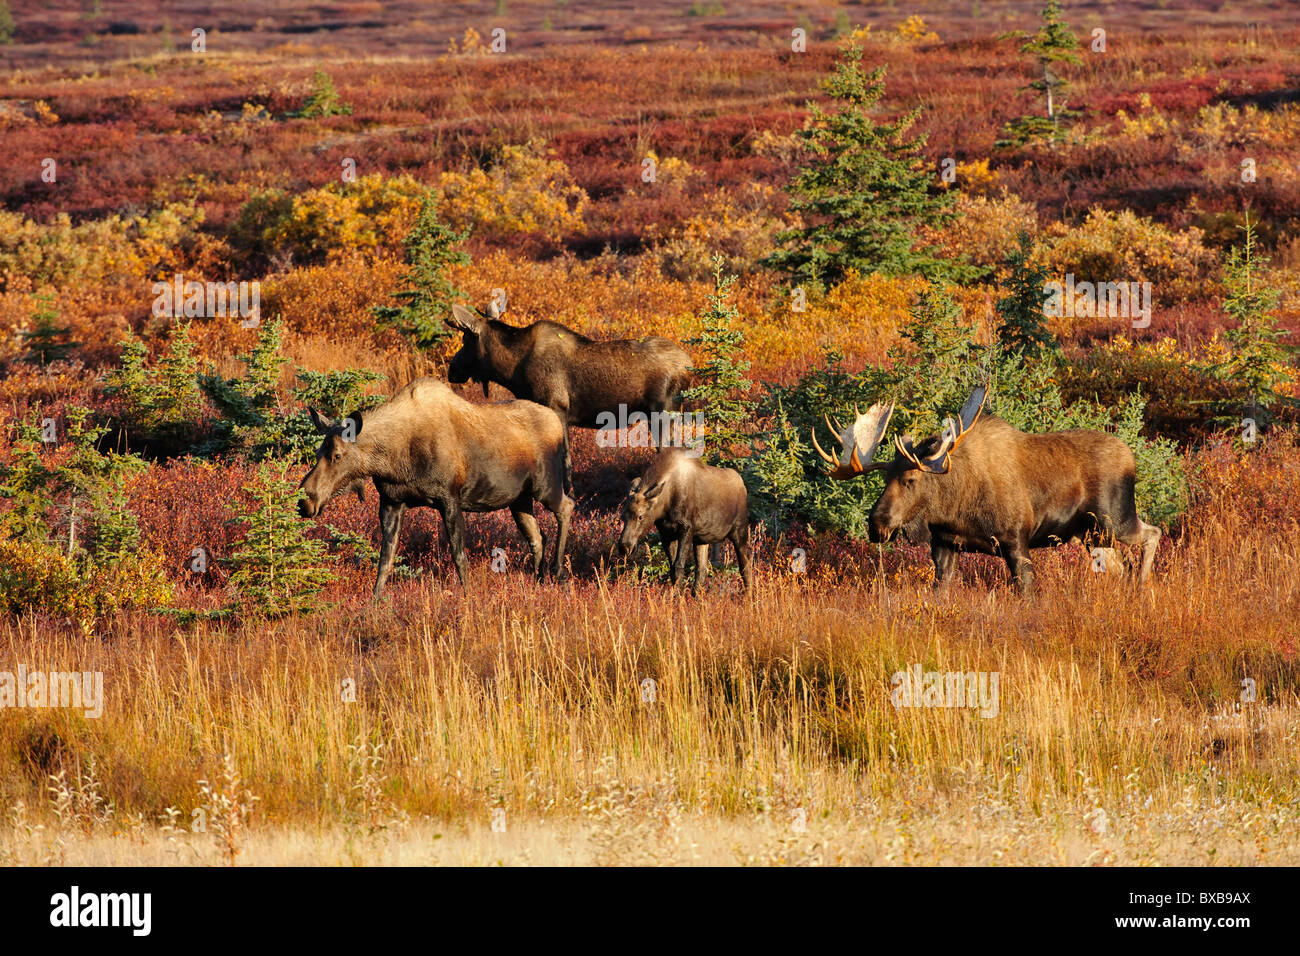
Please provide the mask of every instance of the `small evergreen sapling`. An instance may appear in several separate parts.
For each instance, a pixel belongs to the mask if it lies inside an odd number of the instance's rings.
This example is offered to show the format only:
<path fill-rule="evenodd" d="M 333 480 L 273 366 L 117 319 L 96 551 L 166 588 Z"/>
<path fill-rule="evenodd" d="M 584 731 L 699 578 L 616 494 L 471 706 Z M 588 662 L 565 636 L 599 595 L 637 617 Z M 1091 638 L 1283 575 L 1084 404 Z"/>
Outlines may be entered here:
<path fill-rule="evenodd" d="M 282 467 L 273 462 L 263 462 L 252 481 L 243 489 L 252 496 L 254 510 L 234 520 L 247 525 L 247 532 L 231 559 L 233 570 L 229 583 L 249 609 L 273 618 L 315 611 L 319 606 L 318 593 L 335 580 L 335 573 L 326 565 L 334 560 L 323 543 L 307 536 L 308 527 L 299 517 L 296 506 L 301 492 L 285 475 Z"/>
<path fill-rule="evenodd" d="M 1046 267 L 1031 263 L 1032 241 L 1028 233 L 1023 231 L 1019 234 L 1017 247 L 1008 257 L 1009 274 L 1004 283 L 1006 294 L 997 301 L 996 308 L 999 321 L 997 333 L 1001 348 L 1006 353 L 1017 353 L 1027 359 L 1036 359 L 1046 352 L 1059 352 L 1059 344 L 1047 326 L 1044 308 L 1048 295 L 1044 287 L 1048 273 Z"/>
<path fill-rule="evenodd" d="M 33 329 L 19 333 L 26 347 L 24 361 L 44 367 L 50 363 L 64 359 L 71 350 L 81 344 L 67 340 L 71 332 L 71 326 L 59 326 L 58 321 L 59 314 L 54 305 L 53 296 L 47 293 L 38 297 L 36 310 L 33 315 Z"/>
<path fill-rule="evenodd" d="M 448 279 L 445 273 L 448 266 L 468 264 L 471 258 L 457 247 L 468 237 L 468 231 L 458 232 L 439 219 L 435 199 L 428 195 L 423 201 L 416 223 L 404 241 L 406 265 L 405 287 L 392 294 L 402 305 L 374 307 L 373 311 L 380 327 L 396 329 L 421 349 L 431 348 L 449 335 L 443 321 L 454 303 L 465 297 Z"/>
<path fill-rule="evenodd" d="M 1275 310 L 1281 298 L 1281 292 L 1267 283 L 1260 274 L 1269 261 L 1257 255 L 1254 223 L 1247 217 L 1243 245 L 1230 250 L 1224 269 L 1224 280 L 1227 292 L 1222 308 L 1237 324 L 1222 334 L 1230 349 L 1226 358 L 1210 366 L 1211 373 L 1235 387 L 1240 407 L 1226 410 L 1225 420 L 1236 426 L 1243 411 L 1265 428 L 1272 423 L 1279 406 L 1300 407 L 1300 403 L 1283 389 L 1297 378 L 1287 362 L 1291 348 L 1284 344 L 1289 332 L 1278 328 Z"/>
<path fill-rule="evenodd" d="M 922 227 L 942 225 L 951 219 L 957 193 L 937 188 L 936 177 L 921 158 L 925 136 L 907 136 L 921 112 L 913 109 L 892 122 L 879 122 L 870 115 L 878 106 L 885 90 L 885 67 L 866 73 L 861 68 L 862 46 L 852 43 L 844 48 L 835 72 L 823 85 L 838 107 L 833 113 L 812 102 L 808 121 L 798 135 L 809 156 L 789 186 L 791 211 L 800 217 L 800 224 L 775 236 L 779 248 L 761 262 L 764 266 L 785 273 L 792 283 L 821 291 L 843 280 L 852 271 L 890 275 L 923 274 L 932 277 L 966 275 L 971 267 L 939 259 L 932 248 L 918 245 L 917 237 Z"/>
<path fill-rule="evenodd" d="M 747 398 L 753 383 L 745 376 L 750 366 L 743 358 L 744 332 L 733 325 L 739 314 L 730 299 L 736 276 L 723 276 L 723 259 L 719 256 L 714 256 L 715 290 L 708 296 L 708 308 L 701 316 L 701 333 L 685 340 L 685 344 L 698 347 L 705 357 L 703 363 L 690 370 L 696 384 L 683 393 L 685 404 L 702 408 L 707 428 L 702 438 L 705 459 L 715 464 L 730 464 L 734 448 L 748 443 L 755 403 Z"/>

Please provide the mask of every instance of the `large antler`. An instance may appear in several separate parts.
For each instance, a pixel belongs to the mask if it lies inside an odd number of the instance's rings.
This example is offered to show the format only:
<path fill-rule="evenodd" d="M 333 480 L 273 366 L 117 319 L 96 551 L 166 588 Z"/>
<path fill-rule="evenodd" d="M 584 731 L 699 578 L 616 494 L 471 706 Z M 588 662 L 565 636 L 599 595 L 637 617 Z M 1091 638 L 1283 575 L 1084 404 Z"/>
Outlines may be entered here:
<path fill-rule="evenodd" d="M 895 444 L 899 453 L 921 470 L 935 474 L 945 474 L 951 469 L 950 454 L 962 441 L 979 418 L 987 397 L 988 387 L 986 383 L 974 389 L 955 418 L 949 417 L 941 434 L 939 444 L 933 453 L 924 459 L 914 453 L 908 443 L 901 437 L 896 437 Z"/>
<path fill-rule="evenodd" d="M 854 408 L 856 419 L 851 428 L 845 428 L 827 418 L 827 426 L 835 433 L 841 447 L 841 458 L 837 460 L 821 448 L 817 441 L 814 429 L 812 435 L 813 445 L 821 457 L 831 468 L 829 472 L 830 476 L 837 479 L 846 479 L 871 470 L 887 467 L 887 463 L 871 462 L 886 429 L 894 409 L 893 404 L 876 403 L 864 414 L 859 413 L 856 404 Z"/>

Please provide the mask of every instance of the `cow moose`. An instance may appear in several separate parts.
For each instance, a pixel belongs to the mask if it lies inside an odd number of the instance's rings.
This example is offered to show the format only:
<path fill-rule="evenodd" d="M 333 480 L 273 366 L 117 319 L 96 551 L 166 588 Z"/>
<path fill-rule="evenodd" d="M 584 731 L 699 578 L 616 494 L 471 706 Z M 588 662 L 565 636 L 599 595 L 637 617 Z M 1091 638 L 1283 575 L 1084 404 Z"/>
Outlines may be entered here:
<path fill-rule="evenodd" d="M 364 499 L 364 481 L 371 478 L 379 494 L 382 538 L 374 598 L 379 599 L 392 568 L 403 514 L 410 507 L 433 506 L 441 515 L 459 581 L 464 587 L 467 569 L 464 541 L 464 513 L 509 509 L 531 553 L 533 572 L 542 578 L 547 541 L 533 512 L 533 500 L 540 501 L 557 519 L 557 535 L 551 571 L 558 578 L 562 572 L 570 519 L 573 509 L 564 426 L 552 411 L 532 402 L 518 400 L 479 406 L 458 397 L 443 381 L 420 377 L 404 387 L 385 403 L 335 423 L 311 409 L 312 422 L 324 436 L 314 465 L 301 484 L 304 494 L 299 507 L 302 517 L 316 517 L 333 496 L 349 490 Z"/>
<path fill-rule="evenodd" d="M 486 315 L 457 303 L 447 324 L 463 333 L 462 346 L 449 363 L 448 378 L 451 383 L 480 382 L 485 398 L 491 381 L 505 387 L 520 399 L 532 400 L 553 410 L 567 427 L 600 428 L 600 413 L 618 413 L 619 405 L 625 405 L 629 414 L 674 411 L 680 406 L 680 391 L 687 385 L 690 357 L 680 346 L 658 335 L 641 340 L 595 341 L 556 322 L 542 319 L 526 327 L 514 327 L 501 320 L 502 310 L 493 302 Z"/>
<path fill-rule="evenodd" d="M 869 538 L 874 542 L 889 541 L 901 527 L 923 522 L 929 531 L 937 587 L 950 582 L 959 551 L 972 551 L 1002 556 L 1022 594 L 1033 591 L 1033 570 L 1029 550 L 1069 541 L 1095 540 L 1141 546 L 1140 582 L 1148 579 L 1162 532 L 1138 519 L 1135 501 L 1136 465 L 1130 448 L 1117 437 L 1093 430 L 1081 429 L 1039 434 L 1024 433 L 997 417 L 982 415 L 988 388 L 982 385 L 973 391 L 956 418 L 949 418 L 943 431 L 918 442 L 907 436 L 897 436 L 892 461 L 872 462 L 895 406 L 876 403 L 849 428 L 835 429 L 842 450 L 837 460 L 813 440 L 819 454 L 831 467 L 830 476 L 843 480 L 875 469 L 885 470 L 885 488 L 869 514 Z"/>
<path fill-rule="evenodd" d="M 618 544 L 619 556 L 625 557 L 634 551 L 652 524 L 657 528 L 669 559 L 671 580 L 674 585 L 684 576 L 688 555 L 693 549 L 696 561 L 693 590 L 697 596 L 710 569 L 709 546 L 729 539 L 735 551 L 744 588 L 748 591 L 751 581 L 747 492 L 740 474 L 732 469 L 709 466 L 676 447 L 660 450 L 642 476 L 634 481 L 623 508 L 623 527 Z"/>

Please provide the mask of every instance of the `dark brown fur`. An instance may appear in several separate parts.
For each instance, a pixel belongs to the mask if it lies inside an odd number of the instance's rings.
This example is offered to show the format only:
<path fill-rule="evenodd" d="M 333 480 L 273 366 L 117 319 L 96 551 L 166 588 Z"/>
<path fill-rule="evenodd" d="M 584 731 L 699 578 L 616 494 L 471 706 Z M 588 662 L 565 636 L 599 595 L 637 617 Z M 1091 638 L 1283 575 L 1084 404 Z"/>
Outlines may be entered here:
<path fill-rule="evenodd" d="M 633 552 L 652 524 L 657 528 L 669 559 L 671 580 L 675 584 L 684 576 L 688 554 L 695 551 L 696 567 L 693 588 L 697 595 L 709 570 L 709 546 L 729 539 L 735 551 L 744 586 L 747 590 L 751 584 L 747 492 L 741 476 L 734 469 L 717 468 L 690 457 L 680 448 L 660 450 L 642 477 L 635 481 L 623 509 L 623 528 L 619 543 L 619 553 L 625 556 Z"/>
<path fill-rule="evenodd" d="M 313 419 L 325 434 L 315 465 L 301 483 L 306 495 L 299 508 L 304 517 L 316 517 L 330 498 L 346 489 L 361 493 L 366 478 L 372 479 L 380 497 L 381 548 L 374 597 L 379 598 L 392 567 L 403 513 L 409 507 L 433 506 L 441 515 L 460 583 L 466 580 L 463 513 L 511 509 L 518 529 L 530 547 L 534 573 L 542 575 L 546 543 L 533 511 L 533 500 L 540 501 L 557 518 L 557 540 L 551 572 L 561 574 L 573 501 L 568 494 L 567 456 L 563 425 L 553 412 L 532 402 L 516 401 L 477 406 L 456 396 L 445 383 L 428 377 L 412 381 L 384 404 L 335 424 L 312 412 Z M 345 440 L 347 421 L 353 422 L 354 441 Z"/>
<path fill-rule="evenodd" d="M 450 362 L 448 380 L 457 384 L 472 380 L 483 384 L 486 396 L 488 381 L 502 385 L 519 398 L 534 401 L 553 409 L 568 427 L 598 428 L 597 416 L 604 412 L 618 413 L 619 405 L 626 405 L 628 413 L 674 411 L 679 407 L 681 390 L 686 386 L 690 358 L 680 346 L 660 336 L 641 340 L 595 341 L 556 322 L 543 320 L 521 329 L 457 306 L 452 325 L 464 332 L 463 345 Z"/>
<path fill-rule="evenodd" d="M 1002 555 L 1021 590 L 1032 590 L 1033 573 L 1029 550 L 1072 540 L 1094 540 L 1105 547 L 1117 542 L 1143 547 L 1139 578 L 1148 578 L 1161 531 L 1139 520 L 1134 497 L 1136 471 L 1133 455 L 1123 441 L 1105 433 L 1082 429 L 1042 434 L 1025 434 L 997 417 L 981 416 L 951 454 L 951 470 L 946 474 L 929 474 L 898 453 L 885 472 L 886 485 L 870 516 L 870 540 L 887 541 L 902 527 L 923 522 L 928 527 L 937 585 L 949 580 L 960 550 Z M 926 458 L 939 444 L 937 434 L 914 446 L 917 457 Z"/>

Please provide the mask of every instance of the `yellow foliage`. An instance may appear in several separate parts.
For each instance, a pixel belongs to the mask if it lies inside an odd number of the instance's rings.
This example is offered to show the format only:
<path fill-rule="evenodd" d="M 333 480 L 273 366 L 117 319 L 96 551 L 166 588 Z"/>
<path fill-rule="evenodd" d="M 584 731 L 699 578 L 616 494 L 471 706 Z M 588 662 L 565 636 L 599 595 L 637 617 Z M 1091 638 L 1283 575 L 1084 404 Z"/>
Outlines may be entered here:
<path fill-rule="evenodd" d="M 944 257 L 964 257 L 974 265 L 999 266 L 1014 249 L 1021 230 L 1036 234 L 1038 220 L 1036 208 L 1013 193 L 1004 193 L 997 197 L 970 195 L 963 189 L 957 196 L 954 219 L 939 230 L 925 230 L 925 240 L 935 245 Z"/>
<path fill-rule="evenodd" d="M 737 194 L 719 192 L 710 199 L 707 207 L 660 239 L 654 226 L 647 237 L 653 244 L 653 256 L 664 276 L 706 280 L 713 274 L 712 256 L 720 255 L 724 258 L 723 268 L 726 273 L 742 275 L 752 271 L 759 260 L 772 250 L 772 235 L 783 225 L 768 211 L 773 188 L 760 184 L 752 184 Z"/>
<path fill-rule="evenodd" d="M 17 540 L 0 536 L 0 608 L 11 614 L 40 611 L 72 619 L 85 630 L 97 619 L 126 610 L 169 606 L 173 600 L 173 590 L 165 572 L 163 556 L 154 552 L 142 551 L 110 564 L 81 566 L 60 549 L 48 543 Z"/>
<path fill-rule="evenodd" d="M 792 133 L 785 135 L 778 134 L 770 129 L 764 129 L 754 136 L 750 145 L 751 150 L 754 155 L 771 157 L 785 163 L 791 162 L 797 154 L 800 148 L 800 142 L 798 136 Z"/>
<path fill-rule="evenodd" d="M 978 195 L 985 195 L 991 192 L 997 183 L 997 174 L 990 170 L 988 159 L 981 159 L 968 163 L 957 163 L 955 169 L 957 182 L 963 191 Z"/>
<path fill-rule="evenodd" d="M 939 37 L 937 33 L 929 29 L 923 18 L 918 15 L 911 15 L 896 27 L 895 34 L 900 41 L 907 43 L 916 43 L 939 42 Z"/>
<path fill-rule="evenodd" d="M 655 185 L 683 188 L 693 180 L 701 176 L 701 172 L 691 165 L 688 161 L 675 157 L 660 159 L 654 151 L 648 149 L 643 158 L 651 161 L 655 169 Z"/>
<path fill-rule="evenodd" d="M 583 217 L 588 201 L 587 193 L 574 183 L 567 166 L 552 155 L 538 139 L 525 144 L 504 147 L 499 161 L 491 170 L 475 169 L 466 174 L 446 172 L 439 179 L 441 197 L 440 214 L 455 227 L 502 233 L 539 233 L 556 239 L 566 232 L 580 232 L 583 228 Z"/>
<path fill-rule="evenodd" d="M 1072 228 L 1063 223 L 1054 223 L 1047 231 L 1047 238 L 1035 255 L 1057 280 L 1071 272 L 1077 281 L 1151 281 L 1155 307 L 1206 297 L 1218 275 L 1218 256 L 1203 244 L 1202 231 L 1192 226 L 1181 233 L 1127 210 L 1116 213 L 1094 207 L 1081 225 Z"/>
<path fill-rule="evenodd" d="M 300 256 L 333 260 L 356 253 L 371 254 L 379 250 L 395 251 L 412 227 L 428 188 L 409 175 L 390 177 L 375 173 L 360 177 L 351 183 L 334 183 L 299 194 L 286 202 L 280 194 L 264 194 L 251 200 L 245 210 L 259 206 L 267 213 L 253 228 L 260 239 L 273 249 L 287 249 Z"/>
<path fill-rule="evenodd" d="M 467 27 L 462 37 L 459 41 L 454 37 L 450 38 L 448 45 L 448 52 L 452 55 L 464 55 L 479 56 L 491 54 L 490 44 L 484 43 L 480 34 L 472 27 Z"/>
<path fill-rule="evenodd" d="M 111 216 L 74 225 L 67 214 L 59 214 L 48 225 L 35 222 L 16 212 L 0 210 L 0 284 L 7 288 L 14 276 L 26 276 L 39 283 L 51 283 L 58 286 L 108 279 L 154 279 L 170 273 L 179 260 L 183 246 L 195 238 L 205 215 L 193 202 L 174 203 L 137 217 Z"/>

